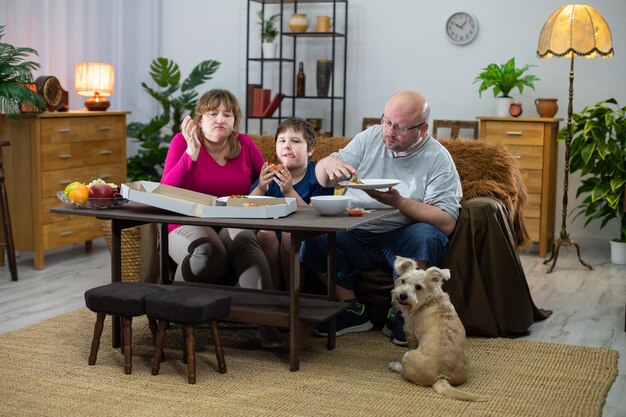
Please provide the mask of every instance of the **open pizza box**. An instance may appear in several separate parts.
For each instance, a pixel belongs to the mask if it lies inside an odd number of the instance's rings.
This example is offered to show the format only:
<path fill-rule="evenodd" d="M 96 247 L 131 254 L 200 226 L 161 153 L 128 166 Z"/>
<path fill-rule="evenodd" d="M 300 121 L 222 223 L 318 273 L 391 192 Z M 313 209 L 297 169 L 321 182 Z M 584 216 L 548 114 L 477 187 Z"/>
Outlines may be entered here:
<path fill-rule="evenodd" d="M 182 214 L 195 217 L 248 218 L 275 218 L 284 217 L 297 210 L 296 199 L 287 197 L 278 198 L 259 196 L 245 196 L 240 198 L 226 197 L 219 198 L 209 195 L 149 181 L 137 181 L 121 185 L 121 196 L 129 200 Z"/>

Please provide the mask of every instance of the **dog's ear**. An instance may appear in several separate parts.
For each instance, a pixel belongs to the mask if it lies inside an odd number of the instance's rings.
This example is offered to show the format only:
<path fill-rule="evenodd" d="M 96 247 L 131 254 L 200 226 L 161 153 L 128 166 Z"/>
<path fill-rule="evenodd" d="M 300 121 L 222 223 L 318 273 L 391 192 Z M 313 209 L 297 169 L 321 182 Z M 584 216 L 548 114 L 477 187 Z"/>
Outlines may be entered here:
<path fill-rule="evenodd" d="M 448 269 L 440 269 L 436 267 L 431 267 L 426 270 L 427 275 L 430 279 L 435 282 L 439 283 L 439 285 L 442 285 L 444 281 L 446 281 L 451 278 L 450 277 L 450 270 Z"/>
<path fill-rule="evenodd" d="M 414 260 L 409 258 L 405 258 L 400 256 L 396 256 L 396 259 L 394 263 L 394 268 L 396 272 L 399 276 L 403 275 L 407 272 L 416 269 L 416 264 Z"/>

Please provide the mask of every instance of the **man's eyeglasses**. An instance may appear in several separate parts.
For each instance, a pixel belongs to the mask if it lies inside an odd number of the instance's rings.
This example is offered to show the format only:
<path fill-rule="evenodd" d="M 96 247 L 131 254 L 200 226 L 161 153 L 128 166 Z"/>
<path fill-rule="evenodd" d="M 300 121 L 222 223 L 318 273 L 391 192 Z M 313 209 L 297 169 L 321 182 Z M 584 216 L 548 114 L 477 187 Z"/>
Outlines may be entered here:
<path fill-rule="evenodd" d="M 380 122 L 381 120 L 381 125 L 394 129 L 395 131 L 399 133 L 404 134 L 411 130 L 419 128 L 427 122 L 423 122 L 414 126 L 408 127 L 401 127 L 397 124 L 392 124 L 392 122 L 383 114 L 381 117 Z"/>

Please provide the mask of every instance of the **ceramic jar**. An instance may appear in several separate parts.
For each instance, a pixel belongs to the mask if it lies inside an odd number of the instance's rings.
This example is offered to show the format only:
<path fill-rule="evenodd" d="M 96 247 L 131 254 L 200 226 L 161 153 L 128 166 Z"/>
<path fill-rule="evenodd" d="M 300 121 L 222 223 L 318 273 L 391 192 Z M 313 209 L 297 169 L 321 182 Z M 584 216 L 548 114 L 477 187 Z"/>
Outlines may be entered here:
<path fill-rule="evenodd" d="M 293 13 L 288 23 L 289 26 L 292 31 L 298 33 L 304 32 L 308 29 L 309 25 L 309 21 L 304 13 Z"/>
<path fill-rule="evenodd" d="M 317 32 L 330 32 L 331 28 L 331 20 L 330 16 L 317 16 L 317 20 L 316 27 Z"/>
<path fill-rule="evenodd" d="M 540 117 L 545 118 L 553 118 L 556 114 L 558 110 L 557 99 L 553 98 L 539 98 L 535 100 L 535 102 L 537 111 Z"/>

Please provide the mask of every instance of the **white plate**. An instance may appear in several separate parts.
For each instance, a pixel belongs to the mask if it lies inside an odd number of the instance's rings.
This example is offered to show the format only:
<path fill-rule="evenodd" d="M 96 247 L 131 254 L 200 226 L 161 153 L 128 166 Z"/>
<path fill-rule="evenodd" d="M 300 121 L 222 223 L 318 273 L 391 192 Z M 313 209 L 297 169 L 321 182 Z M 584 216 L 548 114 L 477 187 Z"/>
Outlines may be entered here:
<path fill-rule="evenodd" d="M 392 187 L 402 182 L 401 180 L 393 179 L 359 179 L 363 184 L 358 184 L 348 181 L 343 181 L 339 183 L 340 186 L 348 188 L 352 188 L 364 190 L 379 189 L 387 188 Z"/>

